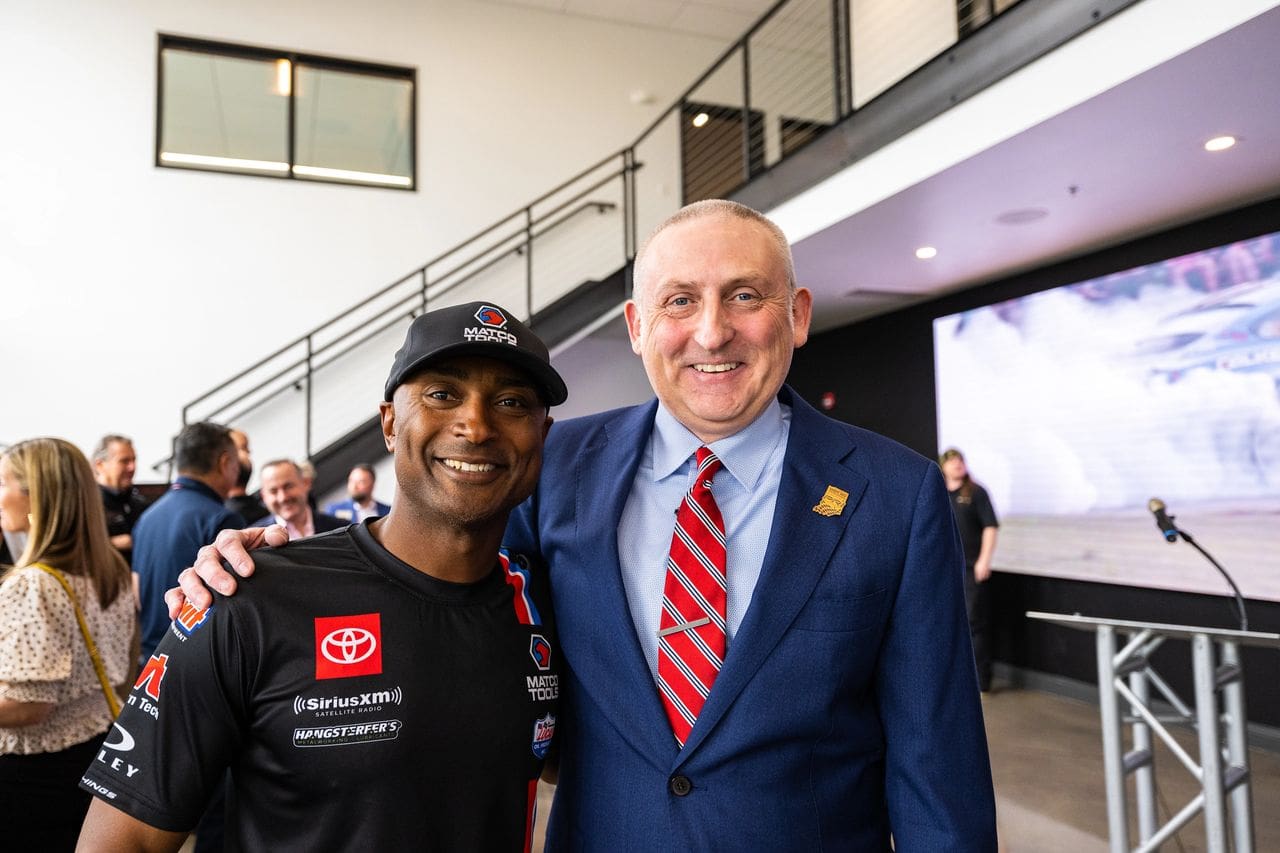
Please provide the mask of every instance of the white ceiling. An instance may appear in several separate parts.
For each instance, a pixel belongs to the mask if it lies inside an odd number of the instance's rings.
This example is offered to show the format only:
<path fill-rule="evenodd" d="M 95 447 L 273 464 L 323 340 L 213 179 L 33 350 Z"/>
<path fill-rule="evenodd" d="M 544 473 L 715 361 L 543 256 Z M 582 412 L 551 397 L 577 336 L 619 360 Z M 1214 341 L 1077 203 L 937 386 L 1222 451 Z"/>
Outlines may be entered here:
<path fill-rule="evenodd" d="M 729 43 L 740 37 L 776 0 L 489 0 L 502 5 L 523 6 L 584 17 L 608 20 L 676 32 L 712 37 Z"/>
<path fill-rule="evenodd" d="M 1280 10 L 1273 9 L 934 174 L 921 174 L 905 188 L 795 241 L 797 277 L 815 294 L 815 329 L 831 328 L 955 290 L 984 283 L 1280 194 Z M 729 40 L 738 38 L 775 0 L 489 0 L 500 4 L 523 6 Z M 1172 0 L 1149 0 L 1132 8 L 1154 18 L 1195 16 L 1195 7 L 1180 12 Z M 1242 140 L 1234 149 L 1216 154 L 1205 153 L 1202 142 L 1224 132 Z M 999 216 L 1031 209 L 1044 215 L 1025 224 L 1001 224 Z M 1112 29 L 1137 52 L 1147 39 L 1107 22 L 1098 30 Z M 922 245 L 936 246 L 939 254 L 929 262 L 915 259 L 914 250 Z M 1075 71 L 1083 79 L 1093 71 L 1084 65 Z"/>
<path fill-rule="evenodd" d="M 997 279 L 1280 194 L 1280 28 L 1280 8 L 1276 8 L 911 186 L 795 243 L 797 277 L 815 293 L 816 326 L 827 329 L 924 298 Z M 1207 138 L 1230 133 L 1241 140 L 1233 149 L 1212 155 L 1202 148 Z M 1000 215 L 1033 208 L 1046 215 L 1026 224 L 1000 224 Z M 923 244 L 938 248 L 935 259 L 917 260 L 913 251 Z"/>

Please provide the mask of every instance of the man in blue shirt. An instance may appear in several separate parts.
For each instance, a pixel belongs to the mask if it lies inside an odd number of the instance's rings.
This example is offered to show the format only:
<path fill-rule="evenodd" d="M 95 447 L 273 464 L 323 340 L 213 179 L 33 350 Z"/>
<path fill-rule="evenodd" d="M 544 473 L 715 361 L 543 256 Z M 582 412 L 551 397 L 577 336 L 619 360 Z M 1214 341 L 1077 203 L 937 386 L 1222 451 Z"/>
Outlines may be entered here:
<path fill-rule="evenodd" d="M 372 494 L 377 476 L 373 467 L 366 463 L 359 463 L 350 470 L 347 482 L 348 500 L 330 503 L 325 508 L 325 513 L 351 523 L 359 523 L 367 518 L 385 516 L 390 510 L 390 506 L 376 500 Z"/>
<path fill-rule="evenodd" d="M 226 508 L 223 502 L 235 484 L 239 471 L 238 452 L 227 427 L 212 423 L 202 422 L 185 426 L 175 441 L 175 462 L 178 475 L 168 491 L 141 515 L 133 531 L 133 569 L 139 580 L 142 661 L 146 661 L 159 643 L 171 621 L 164 600 L 165 591 L 176 584 L 178 574 L 193 561 L 201 546 L 211 543 L 220 529 L 245 527 L 245 521 L 240 515 Z"/>

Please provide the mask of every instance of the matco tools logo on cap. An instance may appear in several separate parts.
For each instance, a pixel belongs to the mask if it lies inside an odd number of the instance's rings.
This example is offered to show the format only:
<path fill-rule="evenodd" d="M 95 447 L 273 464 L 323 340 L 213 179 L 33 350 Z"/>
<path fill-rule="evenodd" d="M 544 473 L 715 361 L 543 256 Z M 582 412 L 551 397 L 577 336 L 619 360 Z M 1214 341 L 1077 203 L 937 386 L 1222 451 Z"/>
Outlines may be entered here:
<path fill-rule="evenodd" d="M 380 674 L 382 669 L 380 613 L 334 617 L 316 617 L 314 621 L 316 652 L 316 679 L 328 679 Z"/>
<path fill-rule="evenodd" d="M 516 346 L 518 342 L 516 335 L 504 330 L 509 320 L 503 311 L 496 307 L 488 305 L 481 305 L 474 315 L 481 327 L 468 327 L 463 329 L 463 338 L 468 341 L 489 341 Z"/>
<path fill-rule="evenodd" d="M 505 327 L 508 321 L 506 317 L 502 311 L 495 307 L 487 305 L 482 305 L 474 315 L 480 323 L 490 328 L 501 329 Z"/>

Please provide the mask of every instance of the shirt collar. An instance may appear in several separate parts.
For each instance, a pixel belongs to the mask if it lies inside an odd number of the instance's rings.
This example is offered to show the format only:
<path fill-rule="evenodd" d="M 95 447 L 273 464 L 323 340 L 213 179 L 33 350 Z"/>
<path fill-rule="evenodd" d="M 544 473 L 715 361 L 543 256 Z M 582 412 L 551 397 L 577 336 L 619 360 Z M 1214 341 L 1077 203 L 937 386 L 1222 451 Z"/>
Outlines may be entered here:
<path fill-rule="evenodd" d="M 707 445 L 721 461 L 726 471 L 746 489 L 753 490 L 771 457 L 785 436 L 787 423 L 780 403 L 775 397 L 756 420 L 737 433 Z M 667 478 L 680 469 L 702 444 L 701 440 L 676 419 L 660 401 L 657 409 L 651 441 L 654 480 L 659 481 Z"/>
<path fill-rule="evenodd" d="M 287 522 L 280 516 L 274 514 L 274 519 L 275 523 L 285 527 L 291 539 L 300 536 L 307 536 L 314 535 L 313 515 L 309 507 L 307 507 L 300 525 L 296 526 Z"/>
<path fill-rule="evenodd" d="M 175 478 L 169 490 L 180 490 L 184 489 L 203 494 L 211 498 L 221 504 L 224 500 L 213 488 L 202 481 L 195 478 L 182 475 Z"/>

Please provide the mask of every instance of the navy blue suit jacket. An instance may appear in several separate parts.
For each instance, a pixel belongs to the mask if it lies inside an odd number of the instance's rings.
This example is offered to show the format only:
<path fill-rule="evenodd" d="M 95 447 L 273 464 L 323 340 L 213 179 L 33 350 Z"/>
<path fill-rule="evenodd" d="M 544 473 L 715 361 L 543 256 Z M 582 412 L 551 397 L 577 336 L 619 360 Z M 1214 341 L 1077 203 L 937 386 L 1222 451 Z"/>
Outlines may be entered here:
<path fill-rule="evenodd" d="M 898 851 L 995 851 L 994 797 L 963 597 L 961 547 L 938 466 L 882 436 L 826 418 L 785 387 L 779 397 L 793 412 L 773 529 L 758 585 L 717 680 L 684 748 L 678 750 L 635 632 L 619 568 L 616 528 L 654 420 L 655 403 L 557 423 L 549 434 L 540 486 L 513 515 L 506 543 L 514 550 L 539 553 L 548 561 L 566 671 L 562 687 L 561 768 L 548 834 L 548 850 L 889 850 L 891 832 Z M 849 493 L 842 513 L 830 518 L 814 511 L 830 485 Z"/>
<path fill-rule="evenodd" d="M 357 522 L 357 515 L 354 501 L 348 499 L 344 501 L 328 504 L 325 508 L 325 513 L 343 519 L 347 524 Z M 379 517 L 387 515 L 391 506 L 375 500 L 376 513 Z"/>
<path fill-rule="evenodd" d="M 312 510 L 315 535 L 348 526 L 353 522 Z M 249 527 L 265 528 L 277 523 L 274 515 L 268 515 L 253 523 Z"/>

